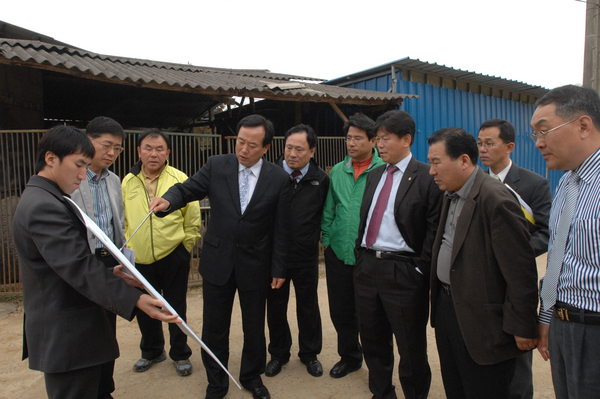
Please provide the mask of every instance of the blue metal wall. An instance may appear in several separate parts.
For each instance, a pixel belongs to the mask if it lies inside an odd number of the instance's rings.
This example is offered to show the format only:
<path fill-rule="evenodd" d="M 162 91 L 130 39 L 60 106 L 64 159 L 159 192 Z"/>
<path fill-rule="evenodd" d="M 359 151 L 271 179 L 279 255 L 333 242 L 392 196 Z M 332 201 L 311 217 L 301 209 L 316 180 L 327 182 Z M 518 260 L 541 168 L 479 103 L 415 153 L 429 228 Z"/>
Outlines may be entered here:
<path fill-rule="evenodd" d="M 412 115 L 416 122 L 417 134 L 412 150 L 417 159 L 427 163 L 427 139 L 433 132 L 446 127 L 459 127 L 476 136 L 479 127 L 482 122 L 489 119 L 498 118 L 506 119 L 514 125 L 517 134 L 515 149 L 512 155 L 513 161 L 520 165 L 548 178 L 553 194 L 563 172 L 547 171 L 545 163 L 529 136 L 531 129 L 529 123 L 530 118 L 534 111 L 534 105 L 494 97 L 457 90 L 443 88 L 427 84 L 405 81 L 401 79 L 401 73 L 398 73 L 396 93 L 415 94 L 420 97 L 416 99 L 406 98 L 400 108 Z M 390 74 L 368 79 L 345 86 L 360 89 L 382 91 L 388 91 L 391 84 Z"/>

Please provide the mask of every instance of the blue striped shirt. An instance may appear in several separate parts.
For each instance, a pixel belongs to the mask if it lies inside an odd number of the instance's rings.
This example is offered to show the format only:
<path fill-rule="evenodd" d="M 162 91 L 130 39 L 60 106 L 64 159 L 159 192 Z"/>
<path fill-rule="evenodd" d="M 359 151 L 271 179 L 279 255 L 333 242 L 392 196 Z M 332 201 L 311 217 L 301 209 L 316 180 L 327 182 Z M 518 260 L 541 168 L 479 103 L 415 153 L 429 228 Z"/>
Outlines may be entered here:
<path fill-rule="evenodd" d="M 106 180 L 108 174 L 108 170 L 103 170 L 100 179 L 95 172 L 88 168 L 86 172 L 93 200 L 95 220 L 96 223 L 100 228 L 110 239 L 114 241 L 113 218 L 112 210 Z M 102 248 L 103 244 L 100 240 L 96 240 L 96 248 Z"/>
<path fill-rule="evenodd" d="M 565 303 L 577 308 L 593 311 L 600 312 L 600 148 L 590 156 L 574 171 L 580 177 L 578 199 L 568 235 L 565 252 L 557 286 L 557 301 Z M 570 171 L 564 174 L 559 183 L 552 205 L 549 223 L 550 230 L 549 247 L 551 253 L 558 226 L 559 218 L 565 203 L 565 188 L 570 175 Z M 540 311 L 539 321 L 545 323 L 551 323 L 552 309 Z"/>

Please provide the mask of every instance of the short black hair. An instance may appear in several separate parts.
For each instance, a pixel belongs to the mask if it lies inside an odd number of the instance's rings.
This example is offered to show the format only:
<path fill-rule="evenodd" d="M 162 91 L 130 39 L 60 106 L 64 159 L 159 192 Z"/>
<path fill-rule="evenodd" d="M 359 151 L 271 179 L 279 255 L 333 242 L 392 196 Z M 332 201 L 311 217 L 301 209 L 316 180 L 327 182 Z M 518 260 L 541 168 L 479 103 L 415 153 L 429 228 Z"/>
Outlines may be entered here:
<path fill-rule="evenodd" d="M 501 119 L 493 119 L 483 122 L 478 130 L 480 131 L 487 128 L 494 127 L 499 127 L 499 138 L 506 144 L 515 142 L 515 130 L 512 124 L 505 120 Z"/>
<path fill-rule="evenodd" d="M 255 127 L 262 126 L 265 131 L 265 135 L 263 141 L 263 147 L 264 147 L 270 144 L 274 136 L 275 130 L 272 122 L 261 115 L 257 114 L 252 114 L 243 118 L 237 123 L 236 130 L 236 136 L 242 127 Z"/>
<path fill-rule="evenodd" d="M 399 110 L 390 110 L 381 115 L 376 119 L 375 126 L 375 132 L 382 128 L 389 132 L 394 134 L 401 138 L 402 137 L 408 134 L 411 136 L 411 146 L 413 144 L 416 129 L 414 120 L 409 113 Z"/>
<path fill-rule="evenodd" d="M 307 137 L 307 141 L 310 149 L 316 148 L 317 142 L 317 134 L 311 126 L 304 124 L 299 124 L 292 127 L 286 131 L 284 138 L 284 142 L 287 142 L 287 138 L 292 134 L 306 132 Z"/>
<path fill-rule="evenodd" d="M 107 133 L 120 138 L 124 140 L 124 134 L 122 126 L 118 122 L 113 119 L 109 117 L 99 116 L 94 118 L 87 124 L 86 129 L 86 134 L 92 138 L 96 138 L 103 134 Z"/>
<path fill-rule="evenodd" d="M 474 137 L 463 129 L 452 127 L 437 130 L 433 135 L 428 138 L 428 143 L 430 146 L 438 142 L 445 142 L 446 152 L 450 157 L 452 159 L 456 159 L 465 153 L 469 157 L 473 165 L 477 164 L 478 154 L 478 149 L 476 141 Z"/>
<path fill-rule="evenodd" d="M 137 144 L 138 147 L 141 146 L 142 141 L 147 137 L 151 138 L 156 137 L 162 137 L 165 141 L 169 150 L 171 149 L 170 137 L 159 129 L 157 128 L 151 128 L 146 130 L 145 130 L 138 135 Z"/>
<path fill-rule="evenodd" d="M 371 139 L 375 137 L 375 122 L 370 118 L 362 113 L 355 113 L 344 123 L 343 130 L 344 135 L 347 135 L 350 127 L 354 127 L 365 131 L 368 138 Z"/>
<path fill-rule="evenodd" d="M 47 152 L 51 152 L 57 156 L 61 162 L 64 157 L 72 154 L 81 153 L 90 158 L 94 158 L 95 150 L 93 145 L 85 133 L 73 126 L 62 125 L 58 125 L 48 130 L 42 137 L 38 145 L 35 170 L 36 174 L 43 170 L 46 165 L 45 156 Z"/>
<path fill-rule="evenodd" d="M 600 130 L 600 98 L 597 92 L 593 89 L 574 85 L 565 85 L 551 90 L 547 93 L 534 104 L 537 107 L 550 104 L 555 104 L 556 108 L 555 114 L 561 118 L 568 119 L 573 118 L 584 114 L 590 116 L 596 128 Z"/>

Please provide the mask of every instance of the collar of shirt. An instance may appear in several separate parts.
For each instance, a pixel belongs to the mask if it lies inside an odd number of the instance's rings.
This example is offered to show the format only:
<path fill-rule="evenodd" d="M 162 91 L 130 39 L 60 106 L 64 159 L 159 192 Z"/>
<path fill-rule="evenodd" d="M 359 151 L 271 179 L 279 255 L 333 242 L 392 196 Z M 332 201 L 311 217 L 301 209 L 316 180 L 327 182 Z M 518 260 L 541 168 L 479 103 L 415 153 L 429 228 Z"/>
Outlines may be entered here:
<path fill-rule="evenodd" d="M 400 171 L 401 175 L 403 175 L 412 157 L 412 153 L 410 151 L 409 154 L 407 156 L 397 163 L 395 165 L 398 169 Z M 392 164 L 387 164 L 386 170 L 386 172 L 388 167 Z"/>
<path fill-rule="evenodd" d="M 512 160 L 509 159 L 509 163 L 508 166 L 498 173 L 496 175 L 490 168 L 489 171 L 490 176 L 499 178 L 501 180 L 500 181 L 504 182 L 507 175 L 512 165 Z"/>
<path fill-rule="evenodd" d="M 302 174 L 295 178 L 298 183 L 306 174 L 308 170 L 310 165 L 310 160 L 303 168 L 298 171 Z M 282 164 L 285 171 L 290 175 L 295 170 L 288 166 L 285 160 L 284 159 Z"/>
<path fill-rule="evenodd" d="M 479 168 L 480 167 L 476 166 L 473 171 L 472 173 L 463 185 L 456 193 L 460 198 L 465 199 L 466 199 L 469 194 L 474 183 L 475 177 Z"/>
<path fill-rule="evenodd" d="M 108 176 L 108 171 L 105 169 L 103 169 L 99 178 L 97 174 L 89 168 L 86 170 L 86 174 L 88 181 L 92 182 L 97 183 Z"/>
<path fill-rule="evenodd" d="M 574 172 L 578 175 L 583 182 L 587 184 L 591 184 L 595 183 L 597 178 L 600 173 L 600 149 L 597 149 L 594 153 L 587 158 Z"/>
<path fill-rule="evenodd" d="M 249 168 L 252 174 L 258 178 L 263 162 L 264 162 L 262 158 L 261 159 Z M 243 165 L 241 164 L 237 164 L 239 165 L 238 169 L 238 173 L 247 168 Z"/>

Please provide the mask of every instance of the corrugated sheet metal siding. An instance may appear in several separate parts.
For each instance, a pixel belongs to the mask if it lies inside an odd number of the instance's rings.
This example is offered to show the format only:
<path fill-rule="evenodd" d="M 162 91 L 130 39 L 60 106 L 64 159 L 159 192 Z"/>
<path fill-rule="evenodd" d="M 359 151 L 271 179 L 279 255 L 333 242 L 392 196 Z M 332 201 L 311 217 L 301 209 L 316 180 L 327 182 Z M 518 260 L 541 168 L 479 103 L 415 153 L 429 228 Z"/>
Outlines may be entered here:
<path fill-rule="evenodd" d="M 427 84 L 401 80 L 401 75 L 399 72 L 396 92 L 419 95 L 419 99 L 406 98 L 401 108 L 412 115 L 416 122 L 417 130 L 416 141 L 413 145 L 412 151 L 417 159 L 426 162 L 428 149 L 427 138 L 434 132 L 442 128 L 451 126 L 463 128 L 475 136 L 482 121 L 494 118 L 502 118 L 511 122 L 515 127 L 517 133 L 515 150 L 512 159 L 521 166 L 532 170 L 541 175 L 549 178 L 553 194 L 562 173 L 556 172 L 547 173 L 545 162 L 529 137 L 530 130 L 529 121 L 535 106 L 505 99 L 439 87 Z M 390 75 L 383 75 L 351 84 L 345 87 L 381 91 L 388 91 L 391 84 Z"/>

